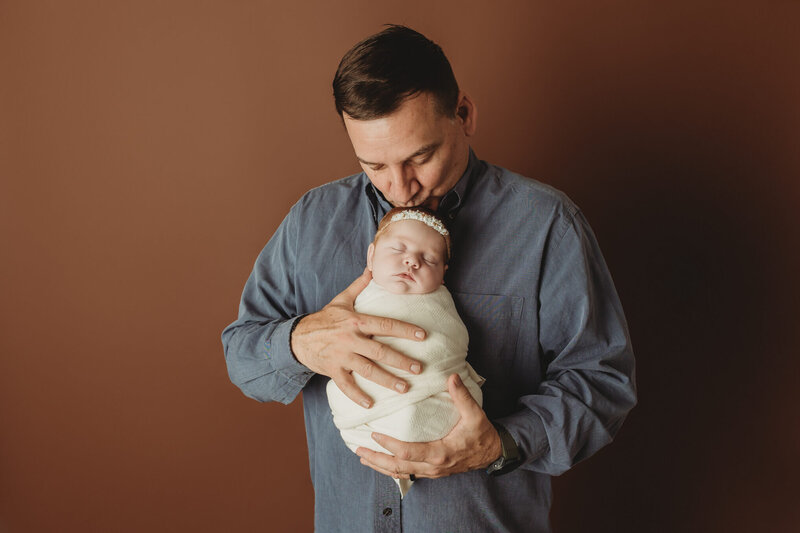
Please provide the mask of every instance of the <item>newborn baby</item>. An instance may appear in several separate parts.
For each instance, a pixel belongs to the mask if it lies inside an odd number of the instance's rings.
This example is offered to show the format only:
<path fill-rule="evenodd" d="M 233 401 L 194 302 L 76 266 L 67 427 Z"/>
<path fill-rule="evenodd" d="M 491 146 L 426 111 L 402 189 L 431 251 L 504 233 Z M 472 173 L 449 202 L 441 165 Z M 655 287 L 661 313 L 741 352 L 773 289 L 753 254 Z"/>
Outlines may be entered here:
<path fill-rule="evenodd" d="M 327 393 L 335 424 L 348 447 L 354 451 L 360 446 L 385 453 L 392 454 L 370 438 L 372 432 L 379 432 L 407 442 L 424 442 L 437 440 L 448 434 L 458 421 L 459 415 L 447 390 L 447 376 L 457 372 L 477 403 L 482 406 L 482 394 L 479 386 L 484 381 L 466 361 L 468 342 L 467 330 L 457 313 L 451 295 L 442 283 L 450 252 L 450 236 L 443 223 L 431 210 L 416 208 L 394 208 L 382 219 L 375 237 L 367 251 L 367 267 L 372 273 L 372 281 L 355 300 L 355 310 L 360 313 L 397 319 L 418 325 L 427 331 L 426 339 L 420 342 L 392 337 L 374 337 L 379 341 L 422 362 L 424 371 L 417 375 L 395 369 L 388 369 L 409 382 L 408 392 L 400 394 L 353 374 L 357 385 L 374 399 L 374 405 L 367 410 L 346 397 L 332 380 L 327 384 Z M 403 497 L 414 482 L 396 478 Z"/>

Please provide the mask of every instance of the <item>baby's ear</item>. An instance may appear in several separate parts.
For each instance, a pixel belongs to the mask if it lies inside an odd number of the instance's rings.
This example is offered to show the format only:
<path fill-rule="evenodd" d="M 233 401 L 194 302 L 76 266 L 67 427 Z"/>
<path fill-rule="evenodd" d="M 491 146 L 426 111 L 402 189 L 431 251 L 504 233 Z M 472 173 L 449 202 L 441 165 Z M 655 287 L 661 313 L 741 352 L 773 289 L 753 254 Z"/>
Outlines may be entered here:
<path fill-rule="evenodd" d="M 368 270 L 372 271 L 373 270 L 372 261 L 374 253 L 374 247 L 375 249 L 374 243 L 371 243 L 368 248 L 367 257 L 367 266 Z"/>

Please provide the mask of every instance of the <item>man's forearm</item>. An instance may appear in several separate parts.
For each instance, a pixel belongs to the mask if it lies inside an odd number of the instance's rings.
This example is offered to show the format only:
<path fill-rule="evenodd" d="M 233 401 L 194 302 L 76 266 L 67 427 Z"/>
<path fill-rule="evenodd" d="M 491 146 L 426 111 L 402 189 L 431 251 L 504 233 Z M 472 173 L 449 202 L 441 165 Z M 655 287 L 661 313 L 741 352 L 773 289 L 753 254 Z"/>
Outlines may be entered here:
<path fill-rule="evenodd" d="M 511 433 L 522 452 L 523 468 L 552 475 L 559 475 L 611 442 L 626 416 L 636 403 L 636 390 L 631 374 L 624 370 L 613 370 L 610 366 L 608 371 L 594 371 L 578 370 L 561 374 L 541 383 L 537 393 L 521 397 L 517 402 L 521 409 L 513 414 L 493 421 L 501 424 Z M 609 358 L 624 366 L 629 360 L 632 365 L 632 353 L 626 348 Z"/>
<path fill-rule="evenodd" d="M 295 323 L 301 316 L 286 320 L 278 320 L 266 323 L 236 321 L 223 331 L 222 338 L 228 371 L 231 381 L 240 388 L 245 395 L 259 401 L 277 401 L 287 404 L 294 400 L 313 373 L 294 358 L 290 348 L 290 332 Z"/>

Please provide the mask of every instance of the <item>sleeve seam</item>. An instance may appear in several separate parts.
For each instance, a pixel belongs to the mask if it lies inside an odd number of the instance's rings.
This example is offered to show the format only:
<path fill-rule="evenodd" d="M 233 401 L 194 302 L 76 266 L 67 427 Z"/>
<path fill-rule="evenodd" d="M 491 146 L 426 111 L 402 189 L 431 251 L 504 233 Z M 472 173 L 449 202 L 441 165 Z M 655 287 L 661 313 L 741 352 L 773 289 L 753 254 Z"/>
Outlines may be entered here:
<path fill-rule="evenodd" d="M 564 217 L 562 222 L 563 228 L 558 237 L 558 241 L 553 248 L 550 254 L 557 252 L 570 228 L 575 226 L 574 225 L 575 216 L 579 210 L 576 207 L 574 214 L 572 211 L 574 210 L 568 210 L 564 213 Z"/>

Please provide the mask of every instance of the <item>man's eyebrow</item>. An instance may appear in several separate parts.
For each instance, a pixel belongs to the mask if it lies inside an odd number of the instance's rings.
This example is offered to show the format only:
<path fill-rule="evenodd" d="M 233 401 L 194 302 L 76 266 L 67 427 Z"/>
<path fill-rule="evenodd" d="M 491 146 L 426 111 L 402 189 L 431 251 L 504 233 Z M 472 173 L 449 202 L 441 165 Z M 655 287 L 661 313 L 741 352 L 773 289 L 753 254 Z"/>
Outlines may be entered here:
<path fill-rule="evenodd" d="M 405 159 L 405 161 L 408 161 L 422 155 L 435 151 L 441 145 L 440 141 L 436 142 L 430 143 L 422 147 L 412 154 Z M 380 163 L 370 162 L 360 158 L 356 153 L 356 157 L 358 161 L 365 165 L 372 166 L 380 165 L 384 163 Z"/>
<path fill-rule="evenodd" d="M 441 144 L 440 140 L 439 142 L 434 142 L 424 146 L 408 157 L 406 161 L 413 159 L 421 155 L 427 154 L 436 150 Z"/>

